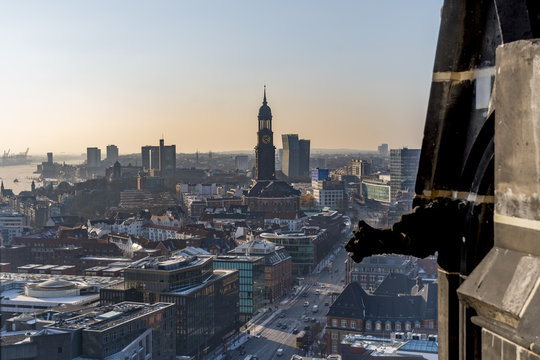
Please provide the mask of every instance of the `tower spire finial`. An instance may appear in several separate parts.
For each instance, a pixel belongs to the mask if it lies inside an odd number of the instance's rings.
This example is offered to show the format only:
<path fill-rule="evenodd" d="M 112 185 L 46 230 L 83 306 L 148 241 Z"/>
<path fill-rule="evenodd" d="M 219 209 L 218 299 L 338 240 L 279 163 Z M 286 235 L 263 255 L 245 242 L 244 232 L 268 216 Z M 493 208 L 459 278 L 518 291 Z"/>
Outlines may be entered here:
<path fill-rule="evenodd" d="M 266 93 L 266 84 L 264 84 L 264 91 L 263 104 L 265 105 L 267 104 Z"/>

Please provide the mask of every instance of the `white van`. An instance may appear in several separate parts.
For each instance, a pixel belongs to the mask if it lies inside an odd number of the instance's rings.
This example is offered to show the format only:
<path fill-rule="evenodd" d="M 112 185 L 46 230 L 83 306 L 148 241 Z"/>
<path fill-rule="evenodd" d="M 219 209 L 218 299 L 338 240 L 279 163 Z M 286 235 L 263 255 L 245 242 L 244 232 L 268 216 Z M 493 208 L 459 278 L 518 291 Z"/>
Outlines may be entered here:
<path fill-rule="evenodd" d="M 276 355 L 279 356 L 283 356 L 284 352 L 285 351 L 281 348 L 279 348 L 278 350 L 277 348 Z"/>
<path fill-rule="evenodd" d="M 313 311 L 313 313 L 317 313 L 318 311 L 318 306 L 317 305 L 313 305 L 312 313 Z"/>

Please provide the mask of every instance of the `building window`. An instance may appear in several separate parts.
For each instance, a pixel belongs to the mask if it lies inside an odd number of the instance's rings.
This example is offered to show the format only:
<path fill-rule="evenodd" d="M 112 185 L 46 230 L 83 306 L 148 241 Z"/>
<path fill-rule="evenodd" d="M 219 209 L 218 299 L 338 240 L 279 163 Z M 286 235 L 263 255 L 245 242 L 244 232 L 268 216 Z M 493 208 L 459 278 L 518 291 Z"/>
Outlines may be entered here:
<path fill-rule="evenodd" d="M 420 328 L 421 326 L 420 322 L 419 321 L 415 321 L 415 326 L 414 324 L 415 328 Z"/>
<path fill-rule="evenodd" d="M 337 345 L 338 344 L 334 343 L 332 345 L 332 353 L 335 353 L 333 354 L 337 353 Z"/>
<path fill-rule="evenodd" d="M 372 321 L 368 320 L 365 325 L 366 330 L 371 330 L 372 326 L 371 322 Z"/>
<path fill-rule="evenodd" d="M 395 324 L 395 330 L 397 331 L 401 331 L 401 324 L 398 320 Z"/>
<path fill-rule="evenodd" d="M 352 280 L 354 281 L 358 281 L 358 275 L 352 275 Z"/>
<path fill-rule="evenodd" d="M 60 354 L 61 354 L 63 350 L 62 347 L 58 347 L 57 349 L 57 353 Z"/>
<path fill-rule="evenodd" d="M 385 323 L 385 330 L 387 331 L 391 331 L 392 329 L 391 323 L 388 321 Z"/>
<path fill-rule="evenodd" d="M 382 329 L 382 325 L 380 321 L 376 321 L 375 324 L 375 330 L 380 330 Z"/>
<path fill-rule="evenodd" d="M 341 320 L 341 326 L 342 328 L 346 328 L 347 326 L 347 321 L 345 320 Z"/>
<path fill-rule="evenodd" d="M 431 319 L 428 323 L 428 327 L 431 329 L 435 328 L 434 327 L 434 323 Z"/>
<path fill-rule="evenodd" d="M 375 276 L 374 275 L 370 275 L 369 277 L 369 281 L 373 282 L 374 280 L 375 282 Z"/>
<path fill-rule="evenodd" d="M 356 321 L 351 321 L 350 326 L 353 330 L 354 329 L 356 328 Z"/>
<path fill-rule="evenodd" d="M 337 327 L 337 319 L 332 319 L 332 325 L 333 327 Z"/>
<path fill-rule="evenodd" d="M 361 281 L 366 281 L 367 277 L 366 275 L 361 275 L 360 277 Z"/>
<path fill-rule="evenodd" d="M 411 329 L 411 324 L 408 320 L 405 324 L 405 329 L 406 331 L 410 331 Z"/>
<path fill-rule="evenodd" d="M 338 340 L 338 333 L 334 332 L 332 332 L 331 335 L 331 339 L 334 340 Z"/>

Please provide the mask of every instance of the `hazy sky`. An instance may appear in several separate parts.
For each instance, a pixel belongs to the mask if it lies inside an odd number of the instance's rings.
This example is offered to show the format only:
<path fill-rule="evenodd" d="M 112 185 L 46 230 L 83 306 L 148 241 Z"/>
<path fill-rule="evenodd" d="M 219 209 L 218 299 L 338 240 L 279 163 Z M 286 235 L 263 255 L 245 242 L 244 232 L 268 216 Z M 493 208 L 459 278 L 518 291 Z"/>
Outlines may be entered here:
<path fill-rule="evenodd" d="M 277 148 L 281 147 L 280 134 L 297 132 L 301 138 L 311 139 L 311 148 L 339 148 L 372 149 L 384 142 L 393 147 L 420 147 L 428 99 L 442 0 L 260 1 L 206 1 L 202 0 L 184 1 L 31 1 L 19 0 L 2 3 L 0 11 L 0 150 L 24 151 L 28 146 L 32 155 L 47 152 L 83 153 L 90 146 L 118 145 L 120 153 L 139 152 L 141 145 L 157 144 L 163 132 L 166 144 L 176 144 L 178 152 L 252 150 L 256 142 L 257 112 L 262 100 L 263 84 L 267 83 L 268 99 L 272 111 Z"/>

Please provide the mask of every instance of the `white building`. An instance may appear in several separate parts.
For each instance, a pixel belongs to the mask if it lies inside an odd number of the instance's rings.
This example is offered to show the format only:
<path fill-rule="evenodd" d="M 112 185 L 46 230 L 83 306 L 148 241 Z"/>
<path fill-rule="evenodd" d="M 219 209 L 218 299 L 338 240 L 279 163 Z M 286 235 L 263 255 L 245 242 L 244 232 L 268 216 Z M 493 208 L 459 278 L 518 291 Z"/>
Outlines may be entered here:
<path fill-rule="evenodd" d="M 10 243 L 14 237 L 21 236 L 23 233 L 25 223 L 25 219 L 24 215 L 20 214 L 9 209 L 5 209 L 0 212 L 0 240 L 4 239 L 2 243 Z"/>
<path fill-rule="evenodd" d="M 345 199 L 345 187 L 343 183 L 334 181 L 324 180 L 319 180 L 317 181 L 313 181 L 312 184 L 314 200 L 316 205 L 321 208 L 328 207 L 332 209 L 337 209 L 342 207 Z"/>

